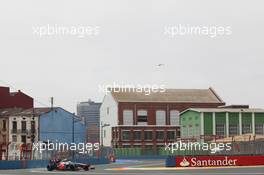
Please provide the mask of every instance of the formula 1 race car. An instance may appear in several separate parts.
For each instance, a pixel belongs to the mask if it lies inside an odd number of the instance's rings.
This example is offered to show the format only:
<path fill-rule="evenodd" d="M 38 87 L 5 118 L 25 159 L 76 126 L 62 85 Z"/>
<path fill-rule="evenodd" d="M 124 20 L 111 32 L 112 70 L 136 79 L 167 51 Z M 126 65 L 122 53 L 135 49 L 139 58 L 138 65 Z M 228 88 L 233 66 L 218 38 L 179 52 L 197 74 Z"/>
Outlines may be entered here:
<path fill-rule="evenodd" d="M 66 159 L 62 159 L 64 160 L 50 160 L 49 164 L 47 166 L 47 170 L 50 171 L 57 170 L 72 171 L 83 170 L 87 171 L 93 169 L 95 169 L 94 166 L 89 165 L 91 164 L 75 163 L 70 161 Z"/>

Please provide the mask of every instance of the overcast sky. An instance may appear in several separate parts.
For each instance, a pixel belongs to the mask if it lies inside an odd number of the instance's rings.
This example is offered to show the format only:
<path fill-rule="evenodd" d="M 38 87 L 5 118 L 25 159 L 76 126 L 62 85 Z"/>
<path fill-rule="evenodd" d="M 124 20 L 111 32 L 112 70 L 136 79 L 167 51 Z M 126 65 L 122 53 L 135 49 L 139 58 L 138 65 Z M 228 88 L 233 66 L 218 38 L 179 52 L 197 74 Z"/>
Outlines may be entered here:
<path fill-rule="evenodd" d="M 99 93 L 99 85 L 116 83 L 143 84 L 165 84 L 167 88 L 207 88 L 212 86 L 227 104 L 249 104 L 253 107 L 264 107 L 264 33 L 264 21 L 263 0 L 256 1 L 226 0 L 216 1 L 210 0 L 206 1 L 188 0 L 179 1 L 175 0 L 96 0 L 92 1 L 86 0 L 57 1 L 51 0 L 40 1 L 34 0 L 7 0 L 0 3 L 0 85 L 5 86 L 9 84 L 16 88 L 24 91 L 37 100 L 35 106 L 41 106 L 40 102 L 48 105 L 50 96 L 54 96 L 56 106 L 61 106 L 70 111 L 75 111 L 77 102 L 86 100 L 90 98 L 96 101 L 101 101 L 104 93 Z M 81 38 L 74 36 L 48 36 L 40 37 L 33 33 L 33 28 L 47 25 L 70 26 L 99 26 L 99 33 L 95 36 L 90 36 Z M 231 26 L 232 35 L 223 35 L 212 38 L 205 35 L 189 35 L 170 37 L 164 33 L 165 26 L 176 26 L 180 24 L 195 26 Z M 155 66 L 161 63 L 166 64 L 160 67 Z"/>

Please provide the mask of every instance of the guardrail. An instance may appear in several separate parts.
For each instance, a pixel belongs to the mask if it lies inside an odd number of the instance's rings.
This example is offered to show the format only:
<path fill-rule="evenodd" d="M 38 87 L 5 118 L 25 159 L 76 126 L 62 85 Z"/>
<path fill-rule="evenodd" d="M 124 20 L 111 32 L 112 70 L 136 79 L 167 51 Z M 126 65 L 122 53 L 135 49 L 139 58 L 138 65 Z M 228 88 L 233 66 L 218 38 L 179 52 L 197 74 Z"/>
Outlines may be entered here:
<path fill-rule="evenodd" d="M 171 156 L 177 155 L 180 156 L 193 155 L 191 156 L 202 155 L 264 155 L 264 141 L 257 141 L 253 142 L 233 142 L 231 145 L 232 149 L 228 151 L 226 150 L 218 151 L 214 153 L 213 153 L 209 150 L 197 150 L 193 149 L 191 150 L 185 149 L 187 150 L 181 150 L 179 149 L 172 152 L 173 151 L 167 150 L 166 151 L 165 146 L 160 148 L 153 149 L 147 148 L 148 149 L 134 148 L 114 148 L 113 150 L 114 154 L 117 158 L 140 157 L 144 156 L 144 157 Z"/>
<path fill-rule="evenodd" d="M 10 160 L 6 161 L 2 160 L 1 162 L 0 160 L 0 169 L 19 169 L 36 168 L 45 168 L 48 164 L 49 160 Z M 108 164 L 110 163 L 109 159 L 103 158 L 90 158 L 88 159 L 77 159 L 72 162 L 76 162 L 83 163 L 89 164 L 88 163 L 93 165 L 100 164 Z"/>
<path fill-rule="evenodd" d="M 212 156 L 168 156 L 166 160 L 166 167 L 207 167 L 228 166 L 251 166 L 264 165 L 264 156 L 262 155 L 240 155 L 236 156 L 232 155 L 222 155 L 214 156 L 210 155 Z"/>

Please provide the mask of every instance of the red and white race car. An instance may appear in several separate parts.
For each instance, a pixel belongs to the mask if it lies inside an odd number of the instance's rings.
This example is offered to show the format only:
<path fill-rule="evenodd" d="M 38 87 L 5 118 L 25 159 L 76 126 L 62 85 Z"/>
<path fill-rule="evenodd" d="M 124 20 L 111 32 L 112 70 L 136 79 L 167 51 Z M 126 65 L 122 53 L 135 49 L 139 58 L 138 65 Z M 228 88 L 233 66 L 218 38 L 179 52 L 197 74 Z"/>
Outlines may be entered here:
<path fill-rule="evenodd" d="M 47 166 L 47 170 L 50 171 L 57 170 L 72 171 L 83 170 L 87 171 L 93 169 L 95 169 L 94 166 L 92 166 L 89 164 L 78 163 L 72 162 L 66 159 L 60 160 L 56 160 L 57 159 L 53 160 L 50 160 L 49 164 Z"/>

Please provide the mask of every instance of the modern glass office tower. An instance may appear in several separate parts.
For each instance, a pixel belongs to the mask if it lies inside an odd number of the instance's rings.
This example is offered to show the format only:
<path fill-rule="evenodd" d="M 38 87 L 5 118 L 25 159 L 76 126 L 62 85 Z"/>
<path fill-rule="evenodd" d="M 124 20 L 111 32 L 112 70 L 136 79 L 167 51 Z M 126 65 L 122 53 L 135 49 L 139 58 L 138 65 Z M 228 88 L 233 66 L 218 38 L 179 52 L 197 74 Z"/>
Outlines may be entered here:
<path fill-rule="evenodd" d="M 89 100 L 86 102 L 81 102 L 77 104 L 77 116 L 81 118 L 84 122 L 87 128 L 87 142 L 91 142 L 96 143 L 94 142 L 99 142 L 100 123 L 100 109 L 101 103 L 97 103 L 93 101 Z"/>

